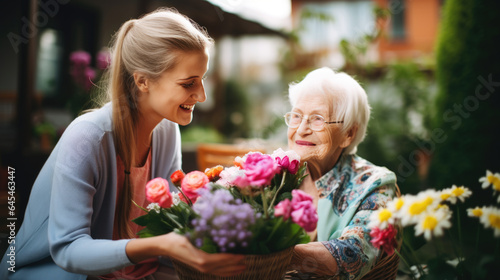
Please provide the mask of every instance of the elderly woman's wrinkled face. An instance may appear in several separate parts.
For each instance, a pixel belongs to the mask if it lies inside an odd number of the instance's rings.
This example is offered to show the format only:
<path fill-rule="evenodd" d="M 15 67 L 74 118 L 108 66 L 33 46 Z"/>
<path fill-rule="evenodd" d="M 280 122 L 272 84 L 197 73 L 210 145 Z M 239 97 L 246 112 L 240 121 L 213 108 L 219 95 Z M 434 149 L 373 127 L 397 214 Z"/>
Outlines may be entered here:
<path fill-rule="evenodd" d="M 298 128 L 288 128 L 288 142 L 289 148 L 295 151 L 301 156 L 301 160 L 307 162 L 314 167 L 319 169 L 320 175 L 322 175 L 329 171 L 336 163 L 343 149 L 351 143 L 351 138 L 344 135 L 341 130 L 343 124 L 325 124 L 324 130 L 318 131 L 312 130 L 308 122 L 309 116 L 314 114 L 323 116 L 326 122 L 342 121 L 331 119 L 331 110 L 330 105 L 332 101 L 327 98 L 325 94 L 312 92 L 310 93 L 302 93 L 299 97 L 294 108 L 292 108 L 292 112 L 301 114 L 303 118 Z"/>

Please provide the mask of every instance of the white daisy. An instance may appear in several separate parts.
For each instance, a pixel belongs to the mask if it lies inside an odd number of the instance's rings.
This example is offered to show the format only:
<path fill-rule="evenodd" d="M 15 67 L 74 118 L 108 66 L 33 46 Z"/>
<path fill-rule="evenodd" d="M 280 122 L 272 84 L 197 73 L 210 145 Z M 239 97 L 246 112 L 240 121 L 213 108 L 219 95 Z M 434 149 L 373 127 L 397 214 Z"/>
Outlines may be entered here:
<path fill-rule="evenodd" d="M 449 201 L 452 196 L 451 189 L 452 188 L 448 188 L 441 190 L 439 193 L 440 198 L 443 202 L 445 201 Z M 456 197 L 455 200 L 456 202 Z"/>
<path fill-rule="evenodd" d="M 454 205 L 457 201 L 458 198 L 461 202 L 464 202 L 465 198 L 469 197 L 472 193 L 469 189 L 463 186 L 457 187 L 456 185 L 452 185 L 452 187 L 453 188 L 449 189 L 451 195 L 448 200 L 449 201 Z"/>
<path fill-rule="evenodd" d="M 487 188 L 491 185 L 493 185 L 493 189 L 496 191 L 500 191 L 500 173 L 495 173 L 494 175 L 491 171 L 487 170 L 486 172 L 486 176 L 485 177 L 481 177 L 478 181 L 482 183 L 482 188 Z"/>
<path fill-rule="evenodd" d="M 468 216 L 471 217 L 478 217 L 478 218 L 482 217 L 483 213 L 483 208 L 477 207 L 473 208 L 471 208 L 467 209 Z"/>
<path fill-rule="evenodd" d="M 500 237 L 500 209 L 493 207 L 484 207 L 483 210 L 483 214 L 480 219 L 480 220 L 486 228 L 490 228 L 494 229 L 494 236 L 496 237 Z"/>
<path fill-rule="evenodd" d="M 402 225 L 405 226 L 417 223 L 420 219 L 418 218 L 422 215 L 427 212 L 432 211 L 437 208 L 437 207 L 441 201 L 439 194 L 437 191 L 431 189 L 419 193 L 415 196 L 407 196 L 404 204 L 401 210 L 400 214 Z"/>
<path fill-rule="evenodd" d="M 370 217 L 370 222 L 368 225 L 369 228 L 373 228 L 377 227 L 382 230 L 386 228 L 389 224 L 394 224 L 395 218 L 394 214 L 387 208 L 379 208 L 372 213 Z"/>
<path fill-rule="evenodd" d="M 404 206 L 406 201 L 406 197 L 404 196 L 400 196 L 402 197 L 395 197 L 395 198 L 388 202 L 387 207 L 389 210 L 396 214 L 400 212 L 400 211 L 403 207 Z"/>
<path fill-rule="evenodd" d="M 444 232 L 444 229 L 452 227 L 450 222 L 451 216 L 451 211 L 447 207 L 443 207 L 431 212 L 427 212 L 420 216 L 420 218 L 415 228 L 415 235 L 418 236 L 423 234 L 426 240 L 431 240 L 433 236 L 436 237 L 442 236 Z"/>

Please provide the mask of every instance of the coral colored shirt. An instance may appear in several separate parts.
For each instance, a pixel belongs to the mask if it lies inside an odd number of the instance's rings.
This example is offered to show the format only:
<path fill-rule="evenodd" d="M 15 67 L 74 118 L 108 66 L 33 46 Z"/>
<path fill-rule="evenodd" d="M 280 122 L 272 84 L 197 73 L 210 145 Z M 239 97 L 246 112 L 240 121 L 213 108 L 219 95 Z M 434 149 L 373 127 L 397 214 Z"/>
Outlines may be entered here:
<path fill-rule="evenodd" d="M 150 204 L 146 199 L 145 190 L 146 183 L 151 179 L 151 148 L 148 153 L 147 159 L 144 165 L 140 167 L 132 167 L 130 171 L 130 178 L 133 188 L 133 200 L 139 205 L 145 208 Z M 140 279 L 154 273 L 158 269 L 159 264 L 156 258 L 146 260 L 136 265 L 126 267 L 122 269 L 106 275 L 100 276 L 100 278 L 107 279 Z M 120 199 L 122 191 L 124 178 L 124 168 L 123 163 L 117 155 L 117 169 L 118 173 L 117 182 L 117 200 Z M 132 208 L 130 211 L 130 225 L 133 232 L 137 232 L 144 228 L 132 222 L 133 219 L 145 214 L 145 212 L 134 204 L 132 202 Z M 120 239 L 116 230 L 116 224 L 113 233 L 113 240 L 117 240 Z"/>

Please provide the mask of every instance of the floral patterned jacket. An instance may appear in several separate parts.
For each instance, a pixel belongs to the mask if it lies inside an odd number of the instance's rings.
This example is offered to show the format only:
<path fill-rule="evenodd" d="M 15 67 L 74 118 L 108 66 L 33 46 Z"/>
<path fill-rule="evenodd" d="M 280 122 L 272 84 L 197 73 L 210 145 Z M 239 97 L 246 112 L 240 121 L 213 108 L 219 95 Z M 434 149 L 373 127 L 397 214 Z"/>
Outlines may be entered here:
<path fill-rule="evenodd" d="M 368 224 L 371 213 L 380 207 L 386 206 L 386 203 L 396 195 L 397 190 L 395 174 L 386 168 L 376 166 L 356 155 L 343 155 L 332 169 L 315 182 L 317 188 L 320 193 L 318 204 L 318 213 L 319 219 L 317 228 L 318 239 L 329 251 L 336 260 L 338 265 L 338 279 L 359 279 L 371 270 L 381 255 L 382 251 L 371 245 Z"/>

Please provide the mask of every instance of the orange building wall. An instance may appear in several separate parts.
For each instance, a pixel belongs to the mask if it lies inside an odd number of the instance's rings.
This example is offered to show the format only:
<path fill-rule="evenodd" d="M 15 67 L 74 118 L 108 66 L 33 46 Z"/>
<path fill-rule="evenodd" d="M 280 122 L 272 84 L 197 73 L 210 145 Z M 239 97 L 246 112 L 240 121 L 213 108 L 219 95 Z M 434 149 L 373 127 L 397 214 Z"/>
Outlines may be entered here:
<path fill-rule="evenodd" d="M 395 59 L 414 58 L 418 56 L 432 54 L 438 33 L 440 14 L 440 5 L 439 0 L 406 0 L 405 17 L 406 39 L 397 41 L 390 38 L 390 23 L 385 24 L 385 36 L 379 40 L 379 50 L 380 60 L 385 61 Z M 389 0 L 373 0 L 377 5 L 388 8 Z"/>

